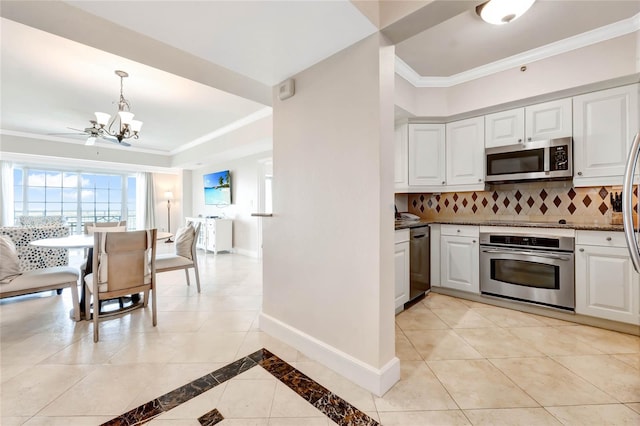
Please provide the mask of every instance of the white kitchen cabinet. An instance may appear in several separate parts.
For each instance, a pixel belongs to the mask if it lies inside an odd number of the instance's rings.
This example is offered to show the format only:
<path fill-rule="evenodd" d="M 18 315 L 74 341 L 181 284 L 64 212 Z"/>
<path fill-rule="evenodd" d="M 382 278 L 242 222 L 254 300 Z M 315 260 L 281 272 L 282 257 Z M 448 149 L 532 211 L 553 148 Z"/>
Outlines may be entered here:
<path fill-rule="evenodd" d="M 188 222 L 200 222 L 201 224 L 200 232 L 196 245 L 197 248 L 207 251 L 211 251 L 215 254 L 221 251 L 232 251 L 232 219 L 212 218 L 187 217 L 184 219 Z"/>
<path fill-rule="evenodd" d="M 445 124 L 429 124 L 409 123 L 408 128 L 408 182 L 410 186 L 419 186 L 426 191 L 432 190 L 440 192 L 445 184 Z"/>
<path fill-rule="evenodd" d="M 525 119 L 524 108 L 503 111 L 491 114 L 485 116 L 485 147 L 488 148 L 518 144 L 524 142 L 524 125 Z"/>
<path fill-rule="evenodd" d="M 441 225 L 436 223 L 429 224 L 430 230 L 430 279 L 432 287 L 441 287 L 441 281 L 440 268 L 441 264 L 440 260 L 441 232 Z"/>
<path fill-rule="evenodd" d="M 476 190 L 484 190 L 485 165 L 484 138 L 484 117 L 477 117 L 446 124 L 446 181 L 447 191 L 463 190 L 467 191 Z M 464 185 L 464 188 L 456 189 L 460 185 Z"/>
<path fill-rule="evenodd" d="M 491 114 L 485 116 L 485 147 L 490 148 L 534 141 L 572 136 L 573 129 L 572 122 L 572 102 L 571 98 L 567 98 L 524 107 Z"/>
<path fill-rule="evenodd" d="M 601 318 L 633 324 L 640 325 L 640 284 L 639 276 L 634 270 L 622 232 L 580 231 L 576 232 L 575 281 L 576 313 Z"/>
<path fill-rule="evenodd" d="M 395 254 L 394 258 L 395 270 L 395 309 L 397 313 L 404 309 L 404 304 L 409 301 L 410 295 L 410 233 L 409 229 L 395 230 Z"/>
<path fill-rule="evenodd" d="M 640 85 L 635 84 L 581 95 L 573 98 L 574 144 L 574 186 L 621 185 L 627 158 L 633 138 L 639 127 L 639 120 L 638 93 Z"/>
<path fill-rule="evenodd" d="M 396 125 L 394 137 L 395 162 L 394 173 L 395 178 L 394 181 L 396 192 L 403 190 L 407 190 L 409 185 L 408 176 L 408 166 L 409 162 L 408 151 L 408 124 L 404 124 Z"/>
<path fill-rule="evenodd" d="M 479 227 L 475 226 L 465 226 L 441 225 L 440 250 L 440 283 L 441 287 L 454 289 L 479 294 L 479 245 L 478 241 L 479 233 Z"/>

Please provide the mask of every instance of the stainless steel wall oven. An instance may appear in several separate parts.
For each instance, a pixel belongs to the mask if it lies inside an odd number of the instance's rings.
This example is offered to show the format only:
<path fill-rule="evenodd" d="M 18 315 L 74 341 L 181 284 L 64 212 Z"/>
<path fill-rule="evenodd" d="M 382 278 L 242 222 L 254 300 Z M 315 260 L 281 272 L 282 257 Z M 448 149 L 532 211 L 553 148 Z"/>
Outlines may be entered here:
<path fill-rule="evenodd" d="M 480 233 L 480 290 L 482 294 L 522 301 L 573 311 L 575 307 L 574 264 L 574 238 L 562 236 L 512 235 L 501 233 Z"/>

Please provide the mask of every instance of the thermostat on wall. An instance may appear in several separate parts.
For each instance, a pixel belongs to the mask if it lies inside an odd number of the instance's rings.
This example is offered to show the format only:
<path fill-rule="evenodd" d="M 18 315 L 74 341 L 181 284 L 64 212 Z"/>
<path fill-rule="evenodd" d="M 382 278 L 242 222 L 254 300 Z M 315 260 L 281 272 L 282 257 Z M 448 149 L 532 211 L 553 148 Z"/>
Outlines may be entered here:
<path fill-rule="evenodd" d="M 295 87 L 294 80 L 292 79 L 288 79 L 279 85 L 278 90 L 278 96 L 280 100 L 284 100 L 289 98 L 293 96 L 295 92 Z"/>

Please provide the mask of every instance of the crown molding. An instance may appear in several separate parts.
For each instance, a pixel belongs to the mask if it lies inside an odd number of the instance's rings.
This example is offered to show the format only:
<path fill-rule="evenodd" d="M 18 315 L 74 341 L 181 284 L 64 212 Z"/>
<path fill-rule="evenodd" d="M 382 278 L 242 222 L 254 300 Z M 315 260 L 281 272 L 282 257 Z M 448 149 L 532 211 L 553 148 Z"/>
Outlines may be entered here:
<path fill-rule="evenodd" d="M 185 151 L 194 147 L 213 140 L 250 124 L 263 118 L 271 116 L 273 111 L 271 107 L 265 107 L 251 114 L 233 122 L 210 133 L 204 135 L 196 139 L 184 144 L 177 148 L 173 149 L 170 153 L 172 155 Z"/>
<path fill-rule="evenodd" d="M 446 88 L 487 76 L 529 63 L 547 58 L 601 42 L 635 32 L 640 30 L 640 13 L 630 18 L 574 36 L 497 61 L 447 77 L 429 77 L 421 76 L 401 59 L 396 56 L 395 61 L 395 72 L 414 86 L 420 88 Z"/>

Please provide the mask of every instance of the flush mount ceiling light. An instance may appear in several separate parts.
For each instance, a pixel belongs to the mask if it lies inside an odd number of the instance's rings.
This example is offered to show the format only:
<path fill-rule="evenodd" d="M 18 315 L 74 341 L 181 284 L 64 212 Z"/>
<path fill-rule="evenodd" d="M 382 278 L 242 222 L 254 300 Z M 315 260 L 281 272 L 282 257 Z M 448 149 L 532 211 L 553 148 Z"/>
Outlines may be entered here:
<path fill-rule="evenodd" d="M 476 12 L 485 22 L 496 25 L 501 25 L 509 23 L 523 15 L 533 4 L 536 0 L 490 0 L 476 7 Z"/>
<path fill-rule="evenodd" d="M 120 97 L 118 103 L 118 112 L 112 118 L 109 114 L 101 112 L 95 112 L 95 123 L 92 121 L 97 131 L 98 135 L 103 137 L 110 136 L 117 139 L 120 144 L 123 140 L 131 138 L 137 139 L 138 135 L 143 123 L 142 121 L 134 120 L 134 114 L 130 112 L 130 106 L 129 101 L 124 98 L 123 93 L 123 79 L 129 75 L 126 71 L 116 70 L 115 74 L 120 77 Z"/>

